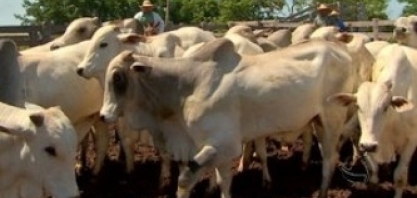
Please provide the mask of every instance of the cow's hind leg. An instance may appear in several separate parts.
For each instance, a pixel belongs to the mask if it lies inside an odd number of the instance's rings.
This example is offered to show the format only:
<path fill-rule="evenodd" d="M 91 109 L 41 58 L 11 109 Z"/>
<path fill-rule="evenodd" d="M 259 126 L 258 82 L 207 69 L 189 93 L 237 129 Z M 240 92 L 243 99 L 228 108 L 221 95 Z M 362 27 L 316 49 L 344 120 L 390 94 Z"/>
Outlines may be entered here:
<path fill-rule="evenodd" d="M 311 124 L 310 124 L 304 129 L 303 130 L 302 135 L 303 145 L 302 164 L 302 169 L 304 170 L 308 167 L 311 154 L 311 150 L 313 145 L 313 133 L 312 131 L 313 129 Z"/>
<path fill-rule="evenodd" d="M 263 186 L 269 189 L 271 182 L 271 178 L 269 173 L 267 160 L 267 156 L 266 139 L 264 138 L 259 138 L 255 140 L 254 139 L 255 149 L 257 154 L 261 162 L 262 166 L 263 180 Z"/>
<path fill-rule="evenodd" d="M 238 172 L 243 172 L 243 171 L 248 169 L 251 161 L 252 156 L 254 151 L 253 146 L 254 148 L 254 141 L 250 141 L 243 144 L 243 153 L 240 159 L 239 165 L 238 168 Z"/>
<path fill-rule="evenodd" d="M 338 157 L 337 146 L 340 134 L 340 130 L 344 119 L 342 117 L 332 116 L 334 117 L 328 116 L 320 116 L 320 122 L 323 128 L 317 127 L 318 133 L 322 133 L 322 139 L 320 140 L 322 144 L 323 159 L 322 170 L 322 178 L 320 190 L 318 198 L 327 198 L 328 192 L 332 179 L 333 174 L 337 163 Z M 338 113 L 344 113 L 342 111 Z M 336 114 L 330 114 L 333 115 L 338 115 Z"/>

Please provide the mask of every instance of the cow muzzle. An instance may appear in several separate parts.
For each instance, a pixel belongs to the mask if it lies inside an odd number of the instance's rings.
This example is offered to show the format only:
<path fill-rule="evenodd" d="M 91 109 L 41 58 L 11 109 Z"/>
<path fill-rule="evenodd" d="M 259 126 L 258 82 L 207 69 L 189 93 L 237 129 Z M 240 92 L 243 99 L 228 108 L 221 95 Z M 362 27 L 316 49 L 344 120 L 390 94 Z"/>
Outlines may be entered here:
<path fill-rule="evenodd" d="M 369 142 L 365 143 L 360 143 L 360 146 L 359 144 L 361 152 L 368 152 L 373 153 L 377 151 L 378 145 L 376 142 Z"/>

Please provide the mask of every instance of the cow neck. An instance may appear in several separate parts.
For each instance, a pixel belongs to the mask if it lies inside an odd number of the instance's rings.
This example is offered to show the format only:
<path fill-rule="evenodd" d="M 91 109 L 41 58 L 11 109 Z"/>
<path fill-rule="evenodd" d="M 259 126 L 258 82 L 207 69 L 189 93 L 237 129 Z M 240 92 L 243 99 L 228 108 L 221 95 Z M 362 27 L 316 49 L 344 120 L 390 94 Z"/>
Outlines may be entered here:
<path fill-rule="evenodd" d="M 148 76 L 138 79 L 139 86 L 143 95 L 138 97 L 143 97 L 142 100 L 137 100 L 145 103 L 145 105 L 151 112 L 155 113 L 157 117 L 162 118 L 170 117 L 180 106 L 181 97 L 185 97 L 190 94 L 196 78 L 193 71 L 194 66 L 191 64 L 193 63 L 190 59 L 180 58 L 173 58 L 165 59 L 167 58 L 144 57 L 142 56 L 134 59 L 139 62 L 152 66 L 152 71 Z"/>
<path fill-rule="evenodd" d="M 19 126 L 17 125 L 24 126 L 29 126 L 30 121 L 28 115 L 27 111 L 21 108 L 20 108 L 13 106 L 8 105 L 4 103 L 0 102 L 0 122 L 9 124 L 13 126 Z"/>
<path fill-rule="evenodd" d="M 140 43 L 125 45 L 123 45 L 123 48 L 127 50 L 131 50 L 135 52 L 135 54 L 137 54 L 143 56 L 154 56 L 155 53 L 153 48 L 150 43 L 144 42 L 138 42 Z"/>
<path fill-rule="evenodd" d="M 75 59 L 78 61 L 76 62 L 81 62 L 83 60 L 86 53 L 91 43 L 90 39 L 86 41 L 83 41 L 79 43 L 75 44 L 65 47 L 52 51 L 53 56 L 56 57 L 64 56 L 65 57 L 71 57 L 71 59 Z"/>

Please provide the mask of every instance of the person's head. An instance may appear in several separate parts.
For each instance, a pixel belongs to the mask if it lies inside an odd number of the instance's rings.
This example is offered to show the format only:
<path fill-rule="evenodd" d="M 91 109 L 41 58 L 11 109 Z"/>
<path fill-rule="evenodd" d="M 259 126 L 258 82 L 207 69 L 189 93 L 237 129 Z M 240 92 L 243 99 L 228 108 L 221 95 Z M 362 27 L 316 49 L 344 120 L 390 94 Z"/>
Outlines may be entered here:
<path fill-rule="evenodd" d="M 329 15 L 329 17 L 336 18 L 340 17 L 339 16 L 339 12 L 338 12 L 335 10 L 333 10 Z"/>
<path fill-rule="evenodd" d="M 325 4 L 320 4 L 317 9 L 317 14 L 321 16 L 326 16 L 330 14 L 328 13 L 330 13 L 332 9 Z"/>
<path fill-rule="evenodd" d="M 155 6 L 151 3 L 152 2 L 148 0 L 144 0 L 142 4 L 141 8 L 144 13 L 152 12 L 154 7 Z"/>

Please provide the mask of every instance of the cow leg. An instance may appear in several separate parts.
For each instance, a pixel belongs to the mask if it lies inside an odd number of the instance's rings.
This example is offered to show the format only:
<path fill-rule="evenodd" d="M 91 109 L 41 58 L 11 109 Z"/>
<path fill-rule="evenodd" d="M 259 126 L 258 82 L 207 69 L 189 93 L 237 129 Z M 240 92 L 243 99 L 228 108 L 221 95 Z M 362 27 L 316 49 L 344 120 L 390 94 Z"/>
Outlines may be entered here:
<path fill-rule="evenodd" d="M 366 155 L 368 156 L 365 156 L 365 161 L 366 159 L 367 163 L 370 167 L 370 173 L 371 177 L 370 177 L 369 181 L 371 185 L 377 185 L 379 181 L 378 173 L 379 169 L 379 167 L 377 163 L 375 163 L 375 162 L 370 155 Z"/>
<path fill-rule="evenodd" d="M 231 198 L 230 192 L 231 188 L 232 179 L 233 177 L 231 169 L 233 164 L 231 161 L 229 162 L 224 163 L 216 168 L 216 179 L 221 191 L 221 198 Z"/>
<path fill-rule="evenodd" d="M 165 141 L 162 135 L 162 132 L 154 130 L 149 130 L 150 134 L 151 134 L 154 146 L 157 150 L 161 159 L 161 168 L 160 181 L 161 187 L 167 184 L 166 180 L 170 178 L 171 176 L 171 171 L 170 173 L 171 165 L 171 157 L 167 150 L 165 145 Z M 180 172 L 182 172 L 181 169 Z"/>
<path fill-rule="evenodd" d="M 240 159 L 239 167 L 238 168 L 238 172 L 243 172 L 243 171 L 248 169 L 251 159 L 252 156 L 254 151 L 253 146 L 254 148 L 254 142 L 252 141 L 250 141 L 243 144 L 243 153 Z"/>
<path fill-rule="evenodd" d="M 93 174 L 96 175 L 98 174 L 101 168 L 106 156 L 110 140 L 110 136 L 106 124 L 100 121 L 98 121 L 94 123 L 95 138 L 96 156 L 96 160 L 93 169 Z"/>
<path fill-rule="evenodd" d="M 311 153 L 311 151 L 313 143 L 313 134 L 311 130 L 312 130 L 310 126 L 312 125 L 307 125 L 310 127 L 306 129 L 305 129 L 302 134 L 303 146 L 302 164 L 302 168 L 304 171 L 307 167 L 309 163 L 308 163 Z"/>
<path fill-rule="evenodd" d="M 126 171 L 127 173 L 131 173 L 133 171 L 134 167 L 134 145 L 136 141 L 139 137 L 139 132 L 130 130 L 124 118 L 120 118 L 118 124 L 118 130 L 117 131 L 120 139 L 121 145 L 125 154 L 126 167 Z"/>
<path fill-rule="evenodd" d="M 88 133 L 81 142 L 80 145 L 80 163 L 81 165 L 80 172 L 84 172 L 82 171 L 87 170 L 87 155 L 89 140 L 89 138 Z"/>
<path fill-rule="evenodd" d="M 398 165 L 394 173 L 394 178 L 395 194 L 394 198 L 401 198 L 403 193 L 403 191 L 407 184 L 408 178 L 408 170 L 410 161 L 415 150 L 417 145 L 417 142 L 414 137 L 409 139 L 407 144 L 406 144 L 405 148 L 401 154 L 400 160 Z"/>
<path fill-rule="evenodd" d="M 264 138 L 259 138 L 255 140 L 254 139 L 255 149 L 257 154 L 260 160 L 262 165 L 263 179 L 263 183 L 264 187 L 269 187 L 271 183 L 271 178 L 269 173 L 267 160 L 267 156 L 266 139 Z"/>
<path fill-rule="evenodd" d="M 354 115 L 350 117 L 348 121 L 344 124 L 341 134 L 340 140 L 339 140 L 337 149 L 340 151 L 343 145 L 346 141 L 350 139 L 353 145 L 353 153 L 351 165 L 354 165 L 359 158 L 359 154 L 358 149 L 359 151 L 358 145 L 360 134 L 359 126 L 359 122 L 357 116 L 357 114 L 354 114 Z"/>
<path fill-rule="evenodd" d="M 340 134 L 340 130 L 342 125 L 338 126 L 339 123 L 344 123 L 342 117 L 332 116 L 320 116 L 320 120 L 324 130 L 323 129 L 322 150 L 323 154 L 322 177 L 321 186 L 318 198 L 327 198 L 328 193 L 328 189 L 332 180 L 332 178 L 338 159 L 337 146 Z M 329 115 L 337 115 L 335 112 Z M 337 113 L 342 113 L 345 111 L 341 110 L 342 111 Z M 323 115 L 325 115 L 329 112 L 325 112 L 327 113 Z"/>

